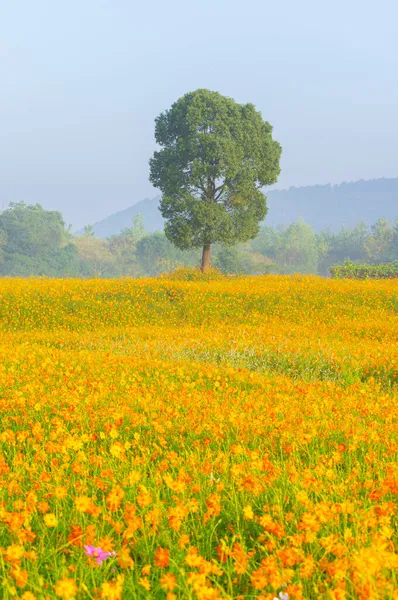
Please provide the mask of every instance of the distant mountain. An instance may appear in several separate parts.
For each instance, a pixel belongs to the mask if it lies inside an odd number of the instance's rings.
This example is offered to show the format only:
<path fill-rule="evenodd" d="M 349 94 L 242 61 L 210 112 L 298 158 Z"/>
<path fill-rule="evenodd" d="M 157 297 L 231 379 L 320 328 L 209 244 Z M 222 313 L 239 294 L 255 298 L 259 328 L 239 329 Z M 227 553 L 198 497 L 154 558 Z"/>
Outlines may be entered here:
<path fill-rule="evenodd" d="M 104 238 L 120 233 L 125 227 L 131 227 L 132 223 L 133 217 L 137 215 L 143 215 L 144 221 L 144 227 L 147 232 L 152 232 L 158 230 L 163 230 L 164 225 L 164 221 L 160 213 L 159 208 L 160 196 L 150 199 L 147 198 L 122 211 L 115 213 L 93 225 L 94 234 L 99 237 Z"/>
<path fill-rule="evenodd" d="M 380 216 L 394 222 L 398 215 L 398 178 L 366 180 L 336 185 L 317 185 L 296 188 L 292 187 L 287 190 L 279 191 L 273 191 L 268 194 L 268 204 L 269 210 L 266 221 L 273 226 L 286 225 L 296 220 L 300 217 L 316 231 L 329 227 L 333 231 L 337 231 L 344 227 L 353 227 L 360 220 L 372 225 Z"/>
<path fill-rule="evenodd" d="M 317 231 L 324 229 L 328 227 L 333 231 L 338 231 L 343 227 L 352 227 L 362 220 L 371 226 L 380 216 L 394 222 L 398 215 L 398 178 L 390 179 L 363 180 L 335 185 L 318 185 L 269 191 L 266 195 L 269 209 L 265 224 L 275 227 L 286 226 L 300 218 Z M 146 231 L 162 230 L 164 221 L 158 209 L 160 197 L 143 200 L 120 212 L 113 214 L 93 225 L 94 233 L 100 237 L 108 237 L 119 233 L 123 228 L 131 226 L 133 217 L 138 214 L 143 215 Z"/>

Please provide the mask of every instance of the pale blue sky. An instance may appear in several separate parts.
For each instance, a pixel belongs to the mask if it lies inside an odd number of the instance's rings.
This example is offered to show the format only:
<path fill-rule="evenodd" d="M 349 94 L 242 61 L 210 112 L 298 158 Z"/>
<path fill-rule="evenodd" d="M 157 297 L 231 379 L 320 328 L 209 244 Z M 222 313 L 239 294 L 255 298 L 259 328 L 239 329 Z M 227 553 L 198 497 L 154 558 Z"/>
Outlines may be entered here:
<path fill-rule="evenodd" d="M 154 118 L 185 92 L 204 87 L 216 90 L 241 102 L 253 102 L 274 127 L 274 134 L 283 146 L 282 173 L 277 187 L 398 176 L 398 3 L 394 0 L 327 0 L 199 0 L 195 3 L 181 0 L 0 0 L 0 202 L 18 199 L 10 196 L 23 193 L 26 201 L 36 201 L 40 189 L 44 206 L 62 210 L 68 221 L 78 225 L 98 219 L 156 193 L 148 182 L 148 160 L 154 149 Z M 85 199 L 67 190 L 86 188 Z M 110 191 L 104 195 L 95 191 L 101 189 Z"/>

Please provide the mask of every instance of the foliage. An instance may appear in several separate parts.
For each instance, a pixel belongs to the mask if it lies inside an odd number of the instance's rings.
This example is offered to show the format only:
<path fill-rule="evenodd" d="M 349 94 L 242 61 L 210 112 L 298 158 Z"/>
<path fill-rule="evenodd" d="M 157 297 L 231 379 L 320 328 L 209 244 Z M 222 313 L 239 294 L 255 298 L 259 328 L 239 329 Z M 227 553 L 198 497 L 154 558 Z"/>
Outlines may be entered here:
<path fill-rule="evenodd" d="M 387 253 L 388 260 L 398 260 L 398 218 L 395 223 L 391 245 L 387 250 L 386 255 Z"/>
<path fill-rule="evenodd" d="M 160 279 L 165 279 L 171 281 L 210 281 L 225 280 L 225 275 L 218 269 L 212 267 L 204 271 L 198 267 L 180 267 L 169 273 L 165 273 L 160 275 Z"/>
<path fill-rule="evenodd" d="M 0 273 L 18 276 L 41 275 L 58 275 L 58 266 L 66 268 L 66 272 L 77 276 L 79 269 L 72 248 L 68 247 L 70 240 L 70 233 L 66 228 L 61 214 L 56 211 L 46 211 L 39 205 L 28 205 L 21 203 L 11 203 L 8 209 L 0 213 Z"/>
<path fill-rule="evenodd" d="M 204 247 L 209 248 L 212 243 L 221 242 L 228 245 L 251 239 L 258 233 L 259 223 L 266 215 L 266 200 L 260 188 L 275 183 L 279 173 L 280 145 L 272 139 L 272 126 L 264 121 L 252 104 L 240 105 L 231 99 L 205 89 L 201 89 L 182 97 L 156 119 L 155 137 L 162 150 L 155 152 L 150 162 L 150 180 L 163 194 L 160 205 L 161 214 L 166 219 L 165 228 L 166 236 L 180 249 Z"/>
<path fill-rule="evenodd" d="M 266 274 L 270 272 L 272 261 L 261 254 L 253 252 L 248 245 L 241 245 L 233 247 L 222 247 L 217 248 L 213 262 L 214 267 L 219 268 L 224 274 L 259 275 Z"/>
<path fill-rule="evenodd" d="M 23 254 L 14 253 L 7 257 L 7 262 L 4 262 L 3 267 L 6 272 L 14 277 L 43 276 L 50 277 L 57 277 L 61 272 L 64 277 L 80 277 L 82 265 L 76 246 L 70 243 L 65 246 L 57 250 L 52 254 L 41 258 L 33 257 Z"/>
<path fill-rule="evenodd" d="M 389 222 L 385 219 L 381 218 L 375 224 L 371 226 L 371 233 L 365 241 L 364 246 L 369 259 L 375 262 L 382 262 L 388 260 L 391 251 L 391 247 L 394 240 L 394 228 L 390 226 Z"/>
<path fill-rule="evenodd" d="M 49 258 L 48 265 L 50 266 L 46 270 L 48 275 L 59 278 L 60 274 L 64 277 L 78 277 L 82 275 L 82 266 L 78 250 L 75 244 L 70 242 L 58 250 Z"/>
<path fill-rule="evenodd" d="M 339 599 L 394 598 L 398 560 L 395 537 L 397 480 L 398 316 L 394 303 L 398 290 L 396 281 L 338 281 L 309 277 L 269 276 L 216 281 L 118 280 L 0 280 L 0 556 L 1 597 L 5 600 L 40 600 L 44 598 L 120 600 L 158 598 L 194 600 L 240 598 Z M 106 560 L 102 565 L 94 559 L 95 547 Z"/>
<path fill-rule="evenodd" d="M 278 266 L 278 271 L 282 273 L 292 273 L 297 272 L 307 274 L 316 273 L 318 264 L 318 251 L 315 234 L 311 228 L 300 220 L 298 222 L 291 225 L 284 231 L 280 232 L 276 245 L 275 252 L 275 262 Z"/>
<path fill-rule="evenodd" d="M 155 276 L 167 271 L 171 271 L 184 266 L 191 266 L 198 263 L 199 258 L 195 253 L 189 252 L 184 252 L 174 246 L 167 238 L 163 232 L 156 232 L 150 235 L 146 235 L 137 243 L 137 258 L 145 274 L 151 276 Z"/>
<path fill-rule="evenodd" d="M 5 231 L 1 229 L 0 230 L 0 265 L 4 260 L 4 249 L 6 245 L 7 241 L 7 235 Z"/>
<path fill-rule="evenodd" d="M 259 253 L 273 260 L 275 260 L 276 253 L 279 242 L 279 239 L 283 231 L 283 229 L 276 230 L 268 226 L 264 226 L 260 231 L 259 235 L 251 241 L 251 246 L 254 251 Z"/>
<path fill-rule="evenodd" d="M 116 269 L 119 275 L 128 276 L 138 276 L 143 272 L 137 258 L 137 243 L 146 235 L 144 227 L 144 223 L 142 215 L 134 215 L 133 220 L 132 227 L 123 229 L 119 235 L 112 236 L 108 241 L 109 250 L 114 258 Z"/>
<path fill-rule="evenodd" d="M 85 276 L 92 277 L 102 277 L 111 276 L 114 271 L 114 257 L 110 251 L 108 242 L 95 237 L 92 232 L 92 229 L 88 229 L 83 235 L 76 237 L 73 241 L 82 262 L 82 269 Z"/>
<path fill-rule="evenodd" d="M 11 203 L 9 207 L 0 214 L 0 229 L 4 232 L 7 237 L 6 250 L 8 254 L 18 253 L 30 256 L 34 256 L 40 254 L 47 255 L 62 246 L 64 242 L 68 239 L 68 236 L 62 216 L 58 211 L 49 211 L 45 210 L 39 205 L 27 205 L 22 202 L 18 203 Z"/>
<path fill-rule="evenodd" d="M 382 263 L 375 265 L 353 263 L 352 261 L 347 261 L 342 265 L 335 265 L 330 269 L 332 277 L 336 279 L 393 279 L 398 278 L 398 261 L 386 263 Z"/>
<path fill-rule="evenodd" d="M 370 236 L 369 231 L 365 223 L 361 222 L 351 229 L 344 228 L 337 234 L 332 234 L 327 230 L 321 233 L 318 237 L 318 243 L 320 250 L 319 273 L 323 275 L 328 273 L 331 266 L 342 262 L 348 259 L 355 261 L 365 261 L 368 256 L 368 252 L 366 248 Z"/>

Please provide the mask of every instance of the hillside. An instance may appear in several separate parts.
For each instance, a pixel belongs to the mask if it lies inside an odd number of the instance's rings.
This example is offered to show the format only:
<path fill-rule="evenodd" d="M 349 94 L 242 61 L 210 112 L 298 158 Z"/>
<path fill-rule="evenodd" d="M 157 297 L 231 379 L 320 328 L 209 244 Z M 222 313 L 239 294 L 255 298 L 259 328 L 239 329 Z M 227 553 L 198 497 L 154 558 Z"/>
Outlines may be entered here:
<path fill-rule="evenodd" d="M 328 227 L 333 231 L 338 231 L 343 227 L 352 227 L 361 220 L 369 224 L 373 223 L 381 216 L 393 221 L 398 217 L 398 178 L 390 179 L 383 179 L 360 181 L 335 185 L 316 185 L 296 188 L 292 187 L 286 190 L 272 190 L 267 193 L 269 211 L 265 223 L 272 227 L 285 226 L 301 218 L 317 231 Z M 111 215 L 105 219 L 94 224 L 94 233 L 100 237 L 107 237 L 117 234 L 124 228 L 130 226 L 134 216 L 141 213 L 144 218 L 145 229 L 149 232 L 163 228 L 163 220 L 158 209 L 159 203 L 159 197 L 151 199 L 145 199 L 122 211 Z"/>
<path fill-rule="evenodd" d="M 309 225 L 318 231 L 327 227 L 334 231 L 338 231 L 343 227 L 351 227 L 361 221 L 371 224 L 381 217 L 394 221 L 398 216 L 398 178 L 390 179 L 381 179 L 344 183 L 337 185 L 319 185 L 296 188 L 280 191 L 273 191 L 268 194 L 268 201 L 269 211 L 266 223 L 275 226 L 288 224 L 300 217 Z"/>
<path fill-rule="evenodd" d="M 158 208 L 159 204 L 160 196 L 152 199 L 147 198 L 122 211 L 113 214 L 105 219 L 98 222 L 93 225 L 94 232 L 98 237 L 105 238 L 117 234 L 124 228 L 131 226 L 133 217 L 139 214 L 143 215 L 144 219 L 145 230 L 149 232 L 163 229 L 163 219 Z"/>

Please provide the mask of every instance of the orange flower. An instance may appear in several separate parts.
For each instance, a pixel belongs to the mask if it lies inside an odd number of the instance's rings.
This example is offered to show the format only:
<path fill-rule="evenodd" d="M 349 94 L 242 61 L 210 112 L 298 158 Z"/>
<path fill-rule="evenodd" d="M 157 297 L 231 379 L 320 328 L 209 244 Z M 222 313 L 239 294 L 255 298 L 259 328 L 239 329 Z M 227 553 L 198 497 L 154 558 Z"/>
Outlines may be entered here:
<path fill-rule="evenodd" d="M 39 512 L 44 513 L 48 512 L 50 509 L 48 502 L 44 501 L 37 503 L 37 508 Z"/>
<path fill-rule="evenodd" d="M 23 588 L 27 585 L 28 579 L 28 573 L 25 569 L 21 569 L 19 565 L 17 564 L 13 564 L 11 569 L 10 574 L 14 579 L 16 583 L 16 584 L 19 588 Z"/>
<path fill-rule="evenodd" d="M 84 539 L 84 535 L 83 531 L 79 525 L 72 525 L 70 531 L 68 538 L 68 541 L 71 545 L 76 546 L 82 546 L 83 544 Z"/>
<path fill-rule="evenodd" d="M 235 564 L 235 572 L 238 574 L 242 574 L 246 573 L 248 566 L 248 557 L 241 544 L 236 542 L 233 546 L 232 551 L 229 553 L 234 560 Z"/>
<path fill-rule="evenodd" d="M 141 571 L 142 575 L 149 575 L 151 570 L 152 566 L 151 564 L 148 564 L 144 566 Z"/>
<path fill-rule="evenodd" d="M 159 547 L 155 552 L 155 565 L 160 568 L 168 567 L 169 565 L 169 550 L 164 548 Z"/>
<path fill-rule="evenodd" d="M 219 545 L 215 547 L 217 548 L 216 549 L 219 561 L 223 563 L 224 563 L 227 561 L 228 555 L 228 548 Z"/>
<path fill-rule="evenodd" d="M 192 567 L 196 567 L 201 565 L 203 560 L 201 556 L 199 555 L 198 550 L 196 547 L 190 547 L 188 549 L 187 556 L 186 554 L 185 560 L 186 564 L 187 564 Z"/>
<path fill-rule="evenodd" d="M 123 498 L 125 494 L 124 490 L 119 486 L 117 486 L 112 489 L 112 491 L 106 496 L 107 508 L 112 511 L 116 511 L 119 510 Z"/>
<path fill-rule="evenodd" d="M 170 573 L 165 573 L 167 574 L 162 575 L 159 581 L 162 588 L 163 589 L 167 591 L 173 591 L 175 588 L 177 584 L 175 575 L 174 575 Z"/>
<path fill-rule="evenodd" d="M 140 485 L 138 488 L 137 503 L 140 507 L 145 507 L 149 506 L 152 502 L 152 498 L 145 486 Z"/>

